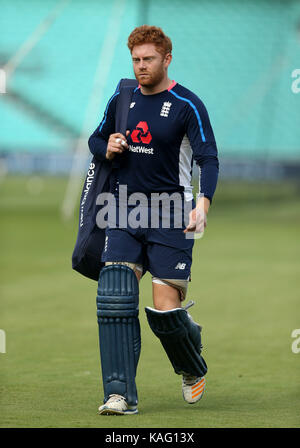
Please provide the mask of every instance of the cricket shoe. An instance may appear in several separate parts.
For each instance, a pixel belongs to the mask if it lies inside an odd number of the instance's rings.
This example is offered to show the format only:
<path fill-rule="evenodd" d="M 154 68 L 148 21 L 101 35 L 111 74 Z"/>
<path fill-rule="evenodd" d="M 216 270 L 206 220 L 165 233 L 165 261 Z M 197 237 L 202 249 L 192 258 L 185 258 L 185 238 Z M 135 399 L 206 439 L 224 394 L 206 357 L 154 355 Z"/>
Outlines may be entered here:
<path fill-rule="evenodd" d="M 98 410 L 100 415 L 124 415 L 137 414 L 138 410 L 136 406 L 129 406 L 126 401 L 126 400 L 123 396 L 116 394 L 112 394 L 104 405 L 100 406 Z"/>
<path fill-rule="evenodd" d="M 201 399 L 203 395 L 205 388 L 205 378 L 203 377 L 199 377 L 188 375 L 183 374 L 182 377 L 182 391 L 184 400 L 191 404 L 195 403 Z"/>

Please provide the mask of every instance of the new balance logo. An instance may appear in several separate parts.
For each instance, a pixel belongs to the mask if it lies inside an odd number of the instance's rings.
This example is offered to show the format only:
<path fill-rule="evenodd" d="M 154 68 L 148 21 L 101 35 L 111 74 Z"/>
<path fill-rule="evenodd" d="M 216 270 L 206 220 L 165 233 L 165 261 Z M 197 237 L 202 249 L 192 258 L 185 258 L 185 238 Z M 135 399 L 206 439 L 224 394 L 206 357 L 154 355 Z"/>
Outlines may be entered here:
<path fill-rule="evenodd" d="M 131 102 L 130 107 L 131 108 L 133 108 L 135 106 L 135 102 Z"/>
<path fill-rule="evenodd" d="M 186 267 L 186 263 L 181 263 L 179 262 L 175 268 L 176 269 L 184 270 Z"/>
<path fill-rule="evenodd" d="M 168 102 L 164 102 L 160 113 L 160 116 L 164 117 L 168 117 L 172 103 Z"/>

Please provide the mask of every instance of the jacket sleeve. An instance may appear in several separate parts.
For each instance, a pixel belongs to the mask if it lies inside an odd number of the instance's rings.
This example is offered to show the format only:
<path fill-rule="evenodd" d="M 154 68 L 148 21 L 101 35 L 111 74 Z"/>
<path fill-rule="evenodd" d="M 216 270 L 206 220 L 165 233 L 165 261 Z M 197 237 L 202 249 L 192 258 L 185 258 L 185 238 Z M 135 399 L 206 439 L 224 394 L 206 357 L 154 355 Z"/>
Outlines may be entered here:
<path fill-rule="evenodd" d="M 199 194 L 208 198 L 211 203 L 217 185 L 219 170 L 218 152 L 213 131 L 211 126 L 209 117 L 206 108 L 200 99 L 195 94 L 187 105 L 187 111 L 186 132 L 190 142 L 193 152 L 193 157 L 199 167 Z"/>
<path fill-rule="evenodd" d="M 106 160 L 107 143 L 110 135 L 115 132 L 115 122 L 116 102 L 117 96 L 120 92 L 116 92 L 110 99 L 107 104 L 104 114 L 103 118 L 100 124 L 89 138 L 88 143 L 90 151 L 94 156 L 100 160 Z"/>

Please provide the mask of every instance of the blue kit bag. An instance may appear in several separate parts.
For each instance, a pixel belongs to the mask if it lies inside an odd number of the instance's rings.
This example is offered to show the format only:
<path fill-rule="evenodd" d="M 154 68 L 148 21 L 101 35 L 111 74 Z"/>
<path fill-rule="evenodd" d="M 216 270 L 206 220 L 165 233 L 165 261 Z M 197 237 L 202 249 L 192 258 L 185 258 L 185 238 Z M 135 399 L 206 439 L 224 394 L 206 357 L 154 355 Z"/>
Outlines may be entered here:
<path fill-rule="evenodd" d="M 77 238 L 72 256 L 72 268 L 84 276 L 94 280 L 98 281 L 100 272 L 104 265 L 100 258 L 104 247 L 105 239 L 105 230 L 98 227 L 96 223 L 96 217 L 99 210 L 103 207 L 96 204 L 96 200 L 99 194 L 112 191 L 112 187 L 114 179 L 114 170 L 117 170 L 118 164 L 117 156 L 113 162 L 98 159 L 94 156 L 89 166 L 88 172 L 86 176 L 80 200 L 79 213 L 79 224 Z M 124 136 L 127 128 L 127 120 L 129 108 L 133 92 L 138 85 L 136 79 L 127 79 L 125 78 L 120 80 L 116 90 L 120 92 L 117 98 L 115 121 L 115 132 L 121 132 Z M 99 125 L 90 138 L 98 134 L 99 130 Z"/>

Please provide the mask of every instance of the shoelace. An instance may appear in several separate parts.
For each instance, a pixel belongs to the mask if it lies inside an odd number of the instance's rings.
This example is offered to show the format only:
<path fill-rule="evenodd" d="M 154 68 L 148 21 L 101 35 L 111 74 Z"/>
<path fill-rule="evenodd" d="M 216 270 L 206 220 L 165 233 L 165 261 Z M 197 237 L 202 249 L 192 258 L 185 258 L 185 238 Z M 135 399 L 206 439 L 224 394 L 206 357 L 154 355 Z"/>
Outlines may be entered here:
<path fill-rule="evenodd" d="M 183 381 L 184 385 L 189 386 L 191 386 L 195 384 L 199 381 L 199 379 L 197 376 L 196 378 L 193 376 L 183 375 Z"/>
<path fill-rule="evenodd" d="M 125 398 L 117 394 L 112 394 L 109 396 L 109 400 L 106 402 L 112 401 L 110 400 L 117 401 L 125 401 Z"/>

